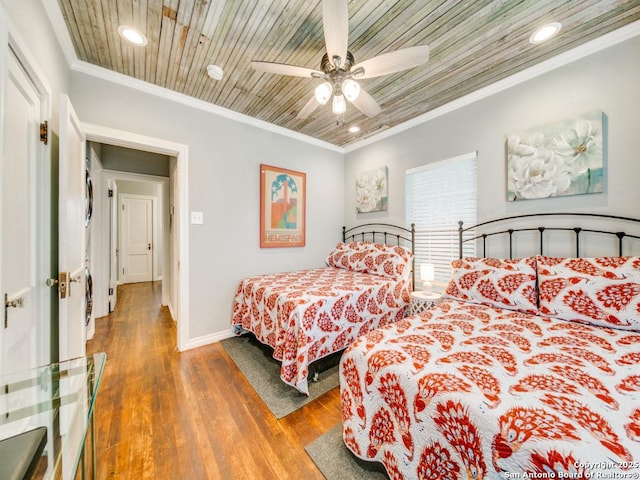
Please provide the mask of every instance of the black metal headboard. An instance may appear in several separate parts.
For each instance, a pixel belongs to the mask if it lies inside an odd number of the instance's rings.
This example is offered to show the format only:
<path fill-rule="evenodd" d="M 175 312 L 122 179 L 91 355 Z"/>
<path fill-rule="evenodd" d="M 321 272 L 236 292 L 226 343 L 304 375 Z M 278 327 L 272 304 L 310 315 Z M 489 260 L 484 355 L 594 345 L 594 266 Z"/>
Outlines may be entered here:
<path fill-rule="evenodd" d="M 360 241 L 370 241 L 403 246 L 408 247 L 414 256 L 412 267 L 412 286 L 415 286 L 415 224 L 411 224 L 410 228 L 384 223 L 368 223 L 352 227 L 348 229 L 344 226 L 342 234 L 343 242 Z"/>
<path fill-rule="evenodd" d="M 581 234 L 586 233 L 604 234 L 617 237 L 618 249 L 618 256 L 623 256 L 623 238 L 639 240 L 640 235 L 633 234 L 618 230 L 614 231 L 597 228 L 589 228 L 573 226 L 531 226 L 512 228 L 506 228 L 500 224 L 509 224 L 506 222 L 522 219 L 537 217 L 561 217 L 567 221 L 574 221 L 578 217 L 587 217 L 596 221 L 612 220 L 617 221 L 616 225 L 624 224 L 635 225 L 640 232 L 640 219 L 604 214 L 580 213 L 544 213 L 517 215 L 487 221 L 463 228 L 463 222 L 459 221 L 459 257 L 463 258 L 463 248 L 465 243 L 475 241 L 482 241 L 482 256 L 486 257 L 487 247 L 486 242 L 488 237 L 499 235 L 508 235 L 509 258 L 513 258 L 513 241 L 515 232 L 537 231 L 539 239 L 539 255 L 545 255 L 545 232 L 557 231 L 574 232 L 575 257 L 580 257 L 580 242 Z M 482 230 L 489 225 L 493 225 L 500 230 L 475 234 L 468 238 L 464 238 L 465 233 L 472 232 L 478 229 Z"/>

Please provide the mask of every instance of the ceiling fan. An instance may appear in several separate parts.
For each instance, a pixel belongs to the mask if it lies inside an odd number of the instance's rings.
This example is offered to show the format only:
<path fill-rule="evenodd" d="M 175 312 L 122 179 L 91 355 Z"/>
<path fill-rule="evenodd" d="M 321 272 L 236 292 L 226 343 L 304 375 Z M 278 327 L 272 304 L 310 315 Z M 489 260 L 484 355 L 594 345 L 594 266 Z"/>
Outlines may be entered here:
<path fill-rule="evenodd" d="M 251 67 L 267 73 L 303 77 L 310 77 L 325 80 L 315 90 L 313 95 L 298 114 L 297 119 L 306 119 L 319 105 L 325 105 L 332 97 L 332 111 L 338 118 L 338 124 L 342 123 L 346 109 L 346 100 L 350 101 L 355 107 L 368 117 L 372 117 L 380 113 L 381 108 L 371 95 L 364 90 L 356 80 L 376 77 L 393 73 L 414 67 L 427 62 L 429 57 L 429 46 L 423 45 L 402 49 L 377 56 L 356 64 L 354 57 L 348 49 L 348 0 L 323 0 L 322 5 L 323 24 L 326 52 L 322 57 L 320 70 L 286 64 L 261 61 L 251 61 Z"/>

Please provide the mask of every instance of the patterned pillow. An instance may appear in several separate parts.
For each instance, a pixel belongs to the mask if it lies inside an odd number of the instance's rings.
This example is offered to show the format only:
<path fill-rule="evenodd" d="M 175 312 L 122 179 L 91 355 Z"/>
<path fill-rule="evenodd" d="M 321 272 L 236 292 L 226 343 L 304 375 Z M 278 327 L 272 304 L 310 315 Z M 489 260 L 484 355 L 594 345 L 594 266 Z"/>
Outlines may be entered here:
<path fill-rule="evenodd" d="M 442 297 L 455 299 L 534 314 L 538 313 L 536 295 L 536 257 L 531 257 L 520 259 L 505 259 L 468 257 L 452 261 L 452 277 Z"/>
<path fill-rule="evenodd" d="M 640 257 L 563 258 L 537 256 L 539 284 L 540 313 L 546 315 L 566 320 L 628 330 L 640 331 Z"/>
<path fill-rule="evenodd" d="M 356 247 L 355 242 L 350 244 L 341 242 L 337 244 L 337 246 L 330 251 L 326 260 L 327 265 L 336 268 L 341 268 L 348 269 L 348 259 L 349 251 L 353 249 L 355 251 Z"/>
<path fill-rule="evenodd" d="M 335 248 L 330 251 L 326 261 L 329 266 L 378 275 L 397 280 L 408 277 L 412 267 L 413 254 L 407 248 L 363 241 L 347 243 L 340 242 Z"/>

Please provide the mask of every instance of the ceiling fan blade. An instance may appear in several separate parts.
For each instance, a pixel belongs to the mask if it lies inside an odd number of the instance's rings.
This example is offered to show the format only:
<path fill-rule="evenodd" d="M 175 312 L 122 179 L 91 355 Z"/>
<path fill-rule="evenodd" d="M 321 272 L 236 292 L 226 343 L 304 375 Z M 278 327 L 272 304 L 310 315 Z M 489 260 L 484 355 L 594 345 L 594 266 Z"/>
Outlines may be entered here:
<path fill-rule="evenodd" d="M 355 107 L 368 117 L 372 117 L 376 115 L 381 112 L 381 108 L 372 96 L 363 89 L 361 88 L 358 96 L 355 101 L 352 102 Z"/>
<path fill-rule="evenodd" d="M 324 73 L 318 70 L 286 64 L 260 61 L 251 61 L 250 64 L 254 69 L 268 73 L 283 75 L 303 77 L 311 78 L 314 73 L 318 74 L 318 75 L 323 77 Z"/>
<path fill-rule="evenodd" d="M 398 50 L 393 52 L 386 53 L 366 60 L 356 65 L 356 67 L 364 69 L 364 74 L 356 78 L 370 78 L 390 74 L 417 66 L 427 62 L 429 58 L 429 46 L 425 45 L 421 45 Z"/>
<path fill-rule="evenodd" d="M 336 55 L 340 57 L 341 64 L 343 66 L 347 55 L 348 43 L 348 29 L 349 25 L 348 8 L 348 0 L 323 0 L 323 27 L 327 54 L 331 63 L 333 63 L 333 59 Z"/>
<path fill-rule="evenodd" d="M 295 118 L 300 119 L 305 119 L 320 105 L 317 101 L 315 97 L 315 95 L 313 95 L 310 99 L 300 111 Z"/>

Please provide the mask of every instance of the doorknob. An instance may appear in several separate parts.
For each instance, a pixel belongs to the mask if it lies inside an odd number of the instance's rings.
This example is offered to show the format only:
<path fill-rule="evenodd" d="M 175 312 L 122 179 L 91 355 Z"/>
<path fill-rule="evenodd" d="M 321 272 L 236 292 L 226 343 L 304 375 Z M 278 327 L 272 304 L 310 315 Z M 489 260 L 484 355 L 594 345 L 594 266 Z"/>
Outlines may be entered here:
<path fill-rule="evenodd" d="M 6 292 L 4 295 L 4 325 L 5 330 L 8 326 L 8 308 L 23 308 L 25 303 L 24 297 L 19 297 L 12 300 L 8 300 L 8 295 Z"/>
<path fill-rule="evenodd" d="M 151 250 L 151 245 L 149 242 L 148 246 L 148 250 Z"/>

